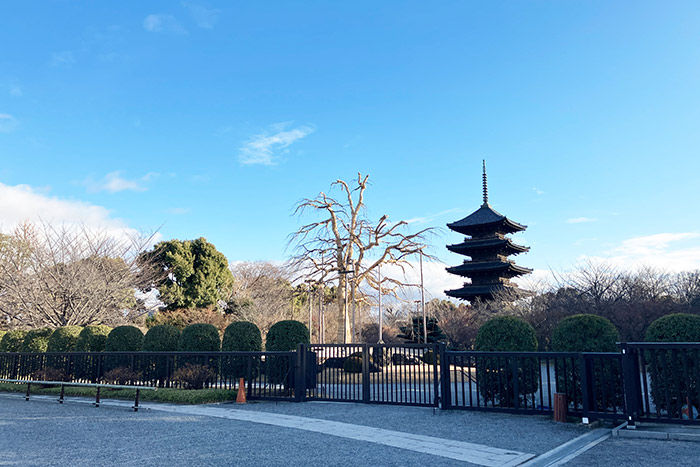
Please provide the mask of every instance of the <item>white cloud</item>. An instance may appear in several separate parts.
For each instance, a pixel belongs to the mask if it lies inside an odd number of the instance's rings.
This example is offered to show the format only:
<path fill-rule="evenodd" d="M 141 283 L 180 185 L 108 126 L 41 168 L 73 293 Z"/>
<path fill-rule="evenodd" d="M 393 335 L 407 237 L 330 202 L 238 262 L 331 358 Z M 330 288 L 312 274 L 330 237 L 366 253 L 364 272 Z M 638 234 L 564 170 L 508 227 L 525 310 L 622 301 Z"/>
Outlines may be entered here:
<path fill-rule="evenodd" d="M 158 33 L 167 33 L 180 35 L 187 34 L 187 30 L 180 24 L 174 16 L 167 14 L 150 14 L 144 19 L 143 26 L 146 31 Z"/>
<path fill-rule="evenodd" d="M 532 190 L 538 195 L 543 195 L 545 192 L 541 190 L 536 187 L 533 187 Z"/>
<path fill-rule="evenodd" d="M 76 59 L 71 51 L 63 51 L 57 52 L 52 54 L 50 62 L 49 62 L 51 66 L 70 66 L 76 63 Z"/>
<path fill-rule="evenodd" d="M 151 172 L 140 178 L 131 180 L 121 177 L 122 171 L 114 171 L 109 173 L 102 179 L 98 181 L 95 181 L 89 178 L 84 182 L 88 189 L 93 192 L 106 191 L 110 193 L 115 193 L 123 191 L 129 191 L 142 192 L 148 190 L 143 184 L 159 176 L 159 173 Z"/>
<path fill-rule="evenodd" d="M 9 133 L 17 129 L 18 125 L 17 119 L 11 115 L 5 114 L 0 113 L 0 133 Z"/>
<path fill-rule="evenodd" d="M 239 150 L 238 160 L 243 165 L 252 165 L 256 164 L 269 165 L 275 165 L 279 157 L 280 151 L 284 152 L 290 145 L 299 140 L 314 132 L 314 128 L 310 126 L 303 126 L 288 130 L 289 122 L 273 125 L 269 130 L 251 137 Z"/>
<path fill-rule="evenodd" d="M 221 10 L 206 7 L 202 5 L 190 2 L 183 2 L 182 5 L 188 9 L 197 26 L 206 29 L 212 29 L 218 20 L 218 16 Z"/>
<path fill-rule="evenodd" d="M 12 97 L 21 97 L 23 96 L 23 92 L 21 88 L 18 86 L 12 86 L 9 91 L 9 95 Z"/>
<path fill-rule="evenodd" d="M 40 190 L 26 185 L 11 186 L 0 183 L 0 230 L 10 232 L 18 225 L 26 221 L 38 222 L 43 221 L 53 225 L 80 226 L 102 230 L 113 236 L 122 238 L 126 236 L 136 235 L 137 231 L 127 226 L 123 221 L 113 218 L 109 210 L 103 207 L 80 201 L 62 199 L 55 197 L 49 196 L 45 189 Z"/>
<path fill-rule="evenodd" d="M 572 224 L 581 223 L 588 223 L 597 221 L 598 220 L 594 218 L 584 217 L 576 217 L 578 218 L 573 218 L 567 219 L 566 223 Z"/>
<path fill-rule="evenodd" d="M 684 233 L 664 233 L 632 238 L 625 240 L 619 245 L 607 251 L 602 256 L 584 257 L 581 260 L 604 261 L 610 262 L 622 269 L 635 269 L 646 266 L 671 272 L 700 269 L 700 232 L 686 232 Z"/>
<path fill-rule="evenodd" d="M 461 212 L 464 210 L 460 208 L 454 208 L 445 210 L 435 214 L 428 215 L 428 216 L 412 218 L 405 221 L 408 224 L 424 224 L 430 222 L 439 217 L 449 214 L 454 213 Z"/>

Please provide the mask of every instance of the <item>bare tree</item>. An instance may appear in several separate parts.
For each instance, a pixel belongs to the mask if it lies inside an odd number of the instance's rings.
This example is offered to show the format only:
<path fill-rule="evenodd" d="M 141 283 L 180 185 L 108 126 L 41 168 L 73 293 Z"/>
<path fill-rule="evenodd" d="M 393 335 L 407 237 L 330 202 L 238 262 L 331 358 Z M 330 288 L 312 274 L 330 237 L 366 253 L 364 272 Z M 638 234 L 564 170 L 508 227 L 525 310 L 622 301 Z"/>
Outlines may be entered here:
<path fill-rule="evenodd" d="M 414 233 L 405 232 L 406 222 L 391 223 L 385 214 L 374 224 L 365 217 L 364 193 L 368 186 L 369 176 L 358 175 L 356 182 L 351 186 L 343 180 L 338 180 L 330 186 L 339 189 L 344 197 L 341 201 L 322 192 L 313 199 L 304 199 L 297 204 L 294 214 L 302 214 L 309 211 L 324 216 L 321 220 L 304 225 L 291 235 L 290 243 L 294 246 L 294 254 L 290 263 L 292 268 L 311 278 L 324 278 L 338 281 L 337 308 L 338 333 L 337 342 L 349 342 L 351 334 L 350 321 L 346 315 L 346 281 L 353 290 L 359 290 L 363 283 L 378 291 L 380 287 L 374 272 L 381 264 L 396 264 L 402 269 L 408 265 L 407 258 L 420 252 L 424 247 L 425 236 L 432 229 L 424 229 Z M 407 284 L 397 278 L 386 278 L 382 281 L 380 293 L 395 293 L 396 289 Z"/>
<path fill-rule="evenodd" d="M 11 327 L 25 327 L 79 325 L 99 323 L 115 324 L 145 313 L 143 305 L 135 297 L 134 291 L 148 289 L 160 272 L 139 258 L 139 254 L 150 244 L 150 237 L 128 235 L 118 238 L 103 231 L 96 231 L 85 226 L 56 228 L 46 223 L 36 225 L 25 223 L 17 228 L 12 235 L 3 236 L 0 242 L 0 314 Z"/>

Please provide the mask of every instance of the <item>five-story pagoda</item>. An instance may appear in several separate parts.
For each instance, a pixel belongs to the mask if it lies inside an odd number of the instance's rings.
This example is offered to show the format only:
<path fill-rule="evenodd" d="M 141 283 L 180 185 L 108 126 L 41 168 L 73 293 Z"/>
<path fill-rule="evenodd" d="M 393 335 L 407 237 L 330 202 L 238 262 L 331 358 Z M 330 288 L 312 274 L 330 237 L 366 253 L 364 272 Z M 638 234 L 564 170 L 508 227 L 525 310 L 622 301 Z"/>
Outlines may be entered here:
<path fill-rule="evenodd" d="M 461 265 L 447 268 L 447 272 L 471 279 L 460 289 L 445 291 L 448 296 L 471 301 L 476 299 L 492 300 L 496 294 L 507 289 L 522 294 L 529 293 L 510 282 L 511 278 L 530 273 L 533 270 L 516 265 L 508 256 L 526 252 L 530 248 L 513 243 L 506 235 L 526 230 L 526 226 L 513 221 L 497 212 L 489 205 L 485 161 L 483 165 L 483 203 L 480 208 L 465 218 L 447 225 L 450 229 L 466 236 L 465 240 L 461 243 L 447 246 L 448 250 L 461 255 L 468 256 L 472 260 L 465 260 Z"/>

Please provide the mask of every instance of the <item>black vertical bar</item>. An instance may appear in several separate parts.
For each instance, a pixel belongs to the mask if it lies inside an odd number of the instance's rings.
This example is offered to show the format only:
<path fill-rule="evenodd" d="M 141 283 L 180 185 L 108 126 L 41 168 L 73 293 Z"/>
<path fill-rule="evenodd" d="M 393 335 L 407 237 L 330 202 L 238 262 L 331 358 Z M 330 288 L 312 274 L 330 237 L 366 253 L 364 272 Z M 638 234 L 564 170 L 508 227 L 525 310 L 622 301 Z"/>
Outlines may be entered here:
<path fill-rule="evenodd" d="M 440 379 L 441 387 L 441 394 L 440 401 L 443 409 L 451 409 L 452 404 L 450 374 L 450 362 L 448 361 L 448 357 L 446 353 L 446 347 L 444 343 L 440 343 L 439 346 Z M 437 400 L 437 393 L 436 398 Z"/>
<path fill-rule="evenodd" d="M 134 412 L 138 412 L 139 404 L 139 399 L 140 389 L 137 388 L 136 390 L 135 399 L 135 403 L 133 407 L 134 411 Z"/>
<path fill-rule="evenodd" d="M 675 383 L 674 387 L 676 394 L 676 401 L 677 411 L 679 418 L 682 418 L 682 404 L 680 390 L 680 384 L 678 370 L 679 359 L 677 357 L 677 349 L 671 349 L 671 366 L 673 374 L 673 380 Z M 668 387 L 668 382 L 666 383 L 667 387 Z M 670 403 L 669 406 L 670 409 Z M 670 410 L 669 413 L 670 416 Z"/>
<path fill-rule="evenodd" d="M 688 361 L 688 357 L 687 353 L 690 349 L 681 349 L 682 355 L 683 365 L 685 380 L 685 397 L 688 413 L 688 419 L 693 421 L 693 412 L 692 414 L 693 405 L 691 399 L 690 371 Z M 683 418 L 682 410 L 681 412 L 681 418 Z"/>
<path fill-rule="evenodd" d="M 25 401 L 29 401 L 30 395 L 30 393 L 31 383 L 27 383 L 27 389 L 25 397 Z"/>
<path fill-rule="evenodd" d="M 589 378 L 588 369 L 589 369 L 585 358 L 582 353 L 578 355 L 579 362 L 581 382 L 582 392 L 582 407 L 583 417 L 589 418 L 590 406 Z M 573 360 L 572 362 L 572 370 L 573 368 Z"/>
<path fill-rule="evenodd" d="M 58 402 L 62 404 L 64 403 L 64 391 L 65 385 L 63 384 L 61 384 L 60 389 L 60 393 L 59 397 Z"/>
<path fill-rule="evenodd" d="M 96 390 L 96 398 L 95 407 L 99 407 L 100 403 L 100 391 L 101 387 L 97 385 Z"/>
<path fill-rule="evenodd" d="M 369 371 L 370 367 L 369 354 L 369 348 L 366 343 L 362 345 L 362 399 L 365 404 L 370 402 L 370 375 Z"/>
<path fill-rule="evenodd" d="M 518 357 L 513 355 L 512 360 L 513 382 L 512 386 L 513 388 L 513 405 L 515 409 L 520 409 L 519 392 L 519 378 Z M 523 375 L 524 377 L 524 370 Z M 507 357 L 506 360 L 507 363 Z"/>
<path fill-rule="evenodd" d="M 646 362 L 639 362 L 639 360 L 643 359 L 645 355 L 643 352 L 638 352 L 637 355 L 638 364 L 641 368 L 643 385 L 642 392 L 644 403 L 644 407 L 643 409 L 646 416 L 649 417 L 651 408 L 649 398 L 647 368 Z M 624 366 L 623 371 L 624 373 Z"/>
<path fill-rule="evenodd" d="M 294 374 L 295 378 L 294 385 L 294 393 L 296 402 L 302 402 L 304 399 L 304 388 L 305 384 L 304 377 L 305 373 L 304 371 L 305 349 L 305 345 L 302 343 L 298 345 L 296 352 L 296 363 L 294 366 Z"/>

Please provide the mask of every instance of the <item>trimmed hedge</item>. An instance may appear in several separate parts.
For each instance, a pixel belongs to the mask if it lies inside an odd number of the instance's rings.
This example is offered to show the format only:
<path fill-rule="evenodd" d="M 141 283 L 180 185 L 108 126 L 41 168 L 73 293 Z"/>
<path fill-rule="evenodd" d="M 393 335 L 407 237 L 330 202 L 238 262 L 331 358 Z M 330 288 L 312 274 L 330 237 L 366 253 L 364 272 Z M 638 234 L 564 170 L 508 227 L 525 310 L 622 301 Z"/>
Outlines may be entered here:
<path fill-rule="evenodd" d="M 30 330 L 24 338 L 21 348 L 21 352 L 31 352 L 42 353 L 47 351 L 48 342 L 54 330 L 50 328 L 40 328 L 38 329 Z"/>
<path fill-rule="evenodd" d="M 74 351 L 79 336 L 82 330 L 81 326 L 65 326 L 56 329 L 51 335 L 48 341 L 47 352 L 70 352 Z"/>
<path fill-rule="evenodd" d="M 143 346 L 143 351 L 177 351 L 179 347 L 179 339 L 181 334 L 180 329 L 175 326 L 167 324 L 155 326 L 149 329 L 144 337 Z"/>
<path fill-rule="evenodd" d="M 24 330 L 11 330 L 5 334 L 0 342 L 0 351 L 5 352 L 20 352 L 25 337 L 28 331 Z"/>
<path fill-rule="evenodd" d="M 107 338 L 112 330 L 109 326 L 103 325 L 91 325 L 83 328 L 79 335 L 74 349 L 79 352 L 101 352 L 105 350 Z"/>
<path fill-rule="evenodd" d="M 518 398 L 520 403 L 524 403 L 526 398 L 537 390 L 539 385 L 539 365 L 535 358 L 499 357 L 477 357 L 477 380 L 479 384 L 479 390 L 486 401 L 490 401 L 494 406 L 515 407 L 515 378 L 513 367 L 517 367 Z M 478 330 L 475 342 L 475 351 L 536 351 L 538 346 L 535 330 L 531 325 L 522 319 L 511 316 L 503 316 L 490 319 Z M 513 358 L 518 358 L 514 363 Z"/>
<path fill-rule="evenodd" d="M 144 336 L 141 330 L 133 326 L 116 326 L 108 335 L 105 346 L 105 351 L 110 352 L 126 351 L 131 352 L 136 352 L 142 350 Z M 105 370 L 110 371 L 122 367 L 128 367 L 134 370 L 131 366 L 132 358 L 129 356 L 108 356 L 104 358 L 105 366 Z"/>
<path fill-rule="evenodd" d="M 645 352 L 645 358 L 650 370 L 652 398 L 658 409 L 667 411 L 670 416 L 680 418 L 683 410 L 687 408 L 688 404 L 693 407 L 700 407 L 700 398 L 697 394 L 700 390 L 700 382 L 695 371 L 689 371 L 685 378 L 675 375 L 685 375 L 686 363 L 690 369 L 697 368 L 700 364 L 696 351 L 679 349 L 675 351 L 654 350 Z M 664 316 L 654 321 L 647 330 L 644 341 L 651 342 L 700 342 L 700 316 L 683 313 L 677 313 Z"/>
<path fill-rule="evenodd" d="M 274 324 L 269 330 L 266 337 L 266 351 L 295 351 L 300 343 L 310 343 L 310 340 L 308 328 L 301 322 L 293 320 L 285 320 Z M 271 383 L 283 383 L 288 387 L 292 386 L 294 375 L 293 366 L 286 357 L 268 357 L 267 362 L 268 376 Z"/>
<path fill-rule="evenodd" d="M 552 333 L 552 350 L 556 352 L 618 352 L 619 333 L 616 327 L 606 318 L 590 314 L 578 314 L 562 319 Z M 594 365 L 594 376 L 597 410 L 604 410 L 622 406 L 623 402 L 621 383 L 621 370 L 617 360 L 600 359 L 599 364 Z M 579 366 L 569 360 L 555 359 L 555 372 L 557 376 L 557 388 L 566 388 L 567 397 L 569 401 L 582 401 L 582 385 Z M 607 396 L 603 400 L 602 395 Z"/>
<path fill-rule="evenodd" d="M 221 349 L 221 342 L 218 330 L 214 325 L 210 324 L 198 323 L 186 327 L 182 332 L 179 339 L 178 350 L 185 351 L 219 352 Z M 210 366 L 217 369 L 218 363 L 216 357 L 184 357 L 178 359 L 178 369 L 185 364 Z"/>
<path fill-rule="evenodd" d="M 232 323 L 225 329 L 222 345 L 222 351 L 262 351 L 262 338 L 259 328 L 253 323 L 241 321 Z M 228 378 L 248 378 L 248 357 L 226 357 L 223 367 L 223 375 Z M 253 358 L 250 367 L 250 379 L 256 378 L 259 374 L 260 368 L 260 358 Z"/>
<path fill-rule="evenodd" d="M 603 317 L 590 314 L 579 314 L 570 316 L 561 320 L 553 332 L 551 341 L 553 351 L 558 352 L 618 352 L 617 343 L 619 339 L 619 334 L 612 322 Z"/>

